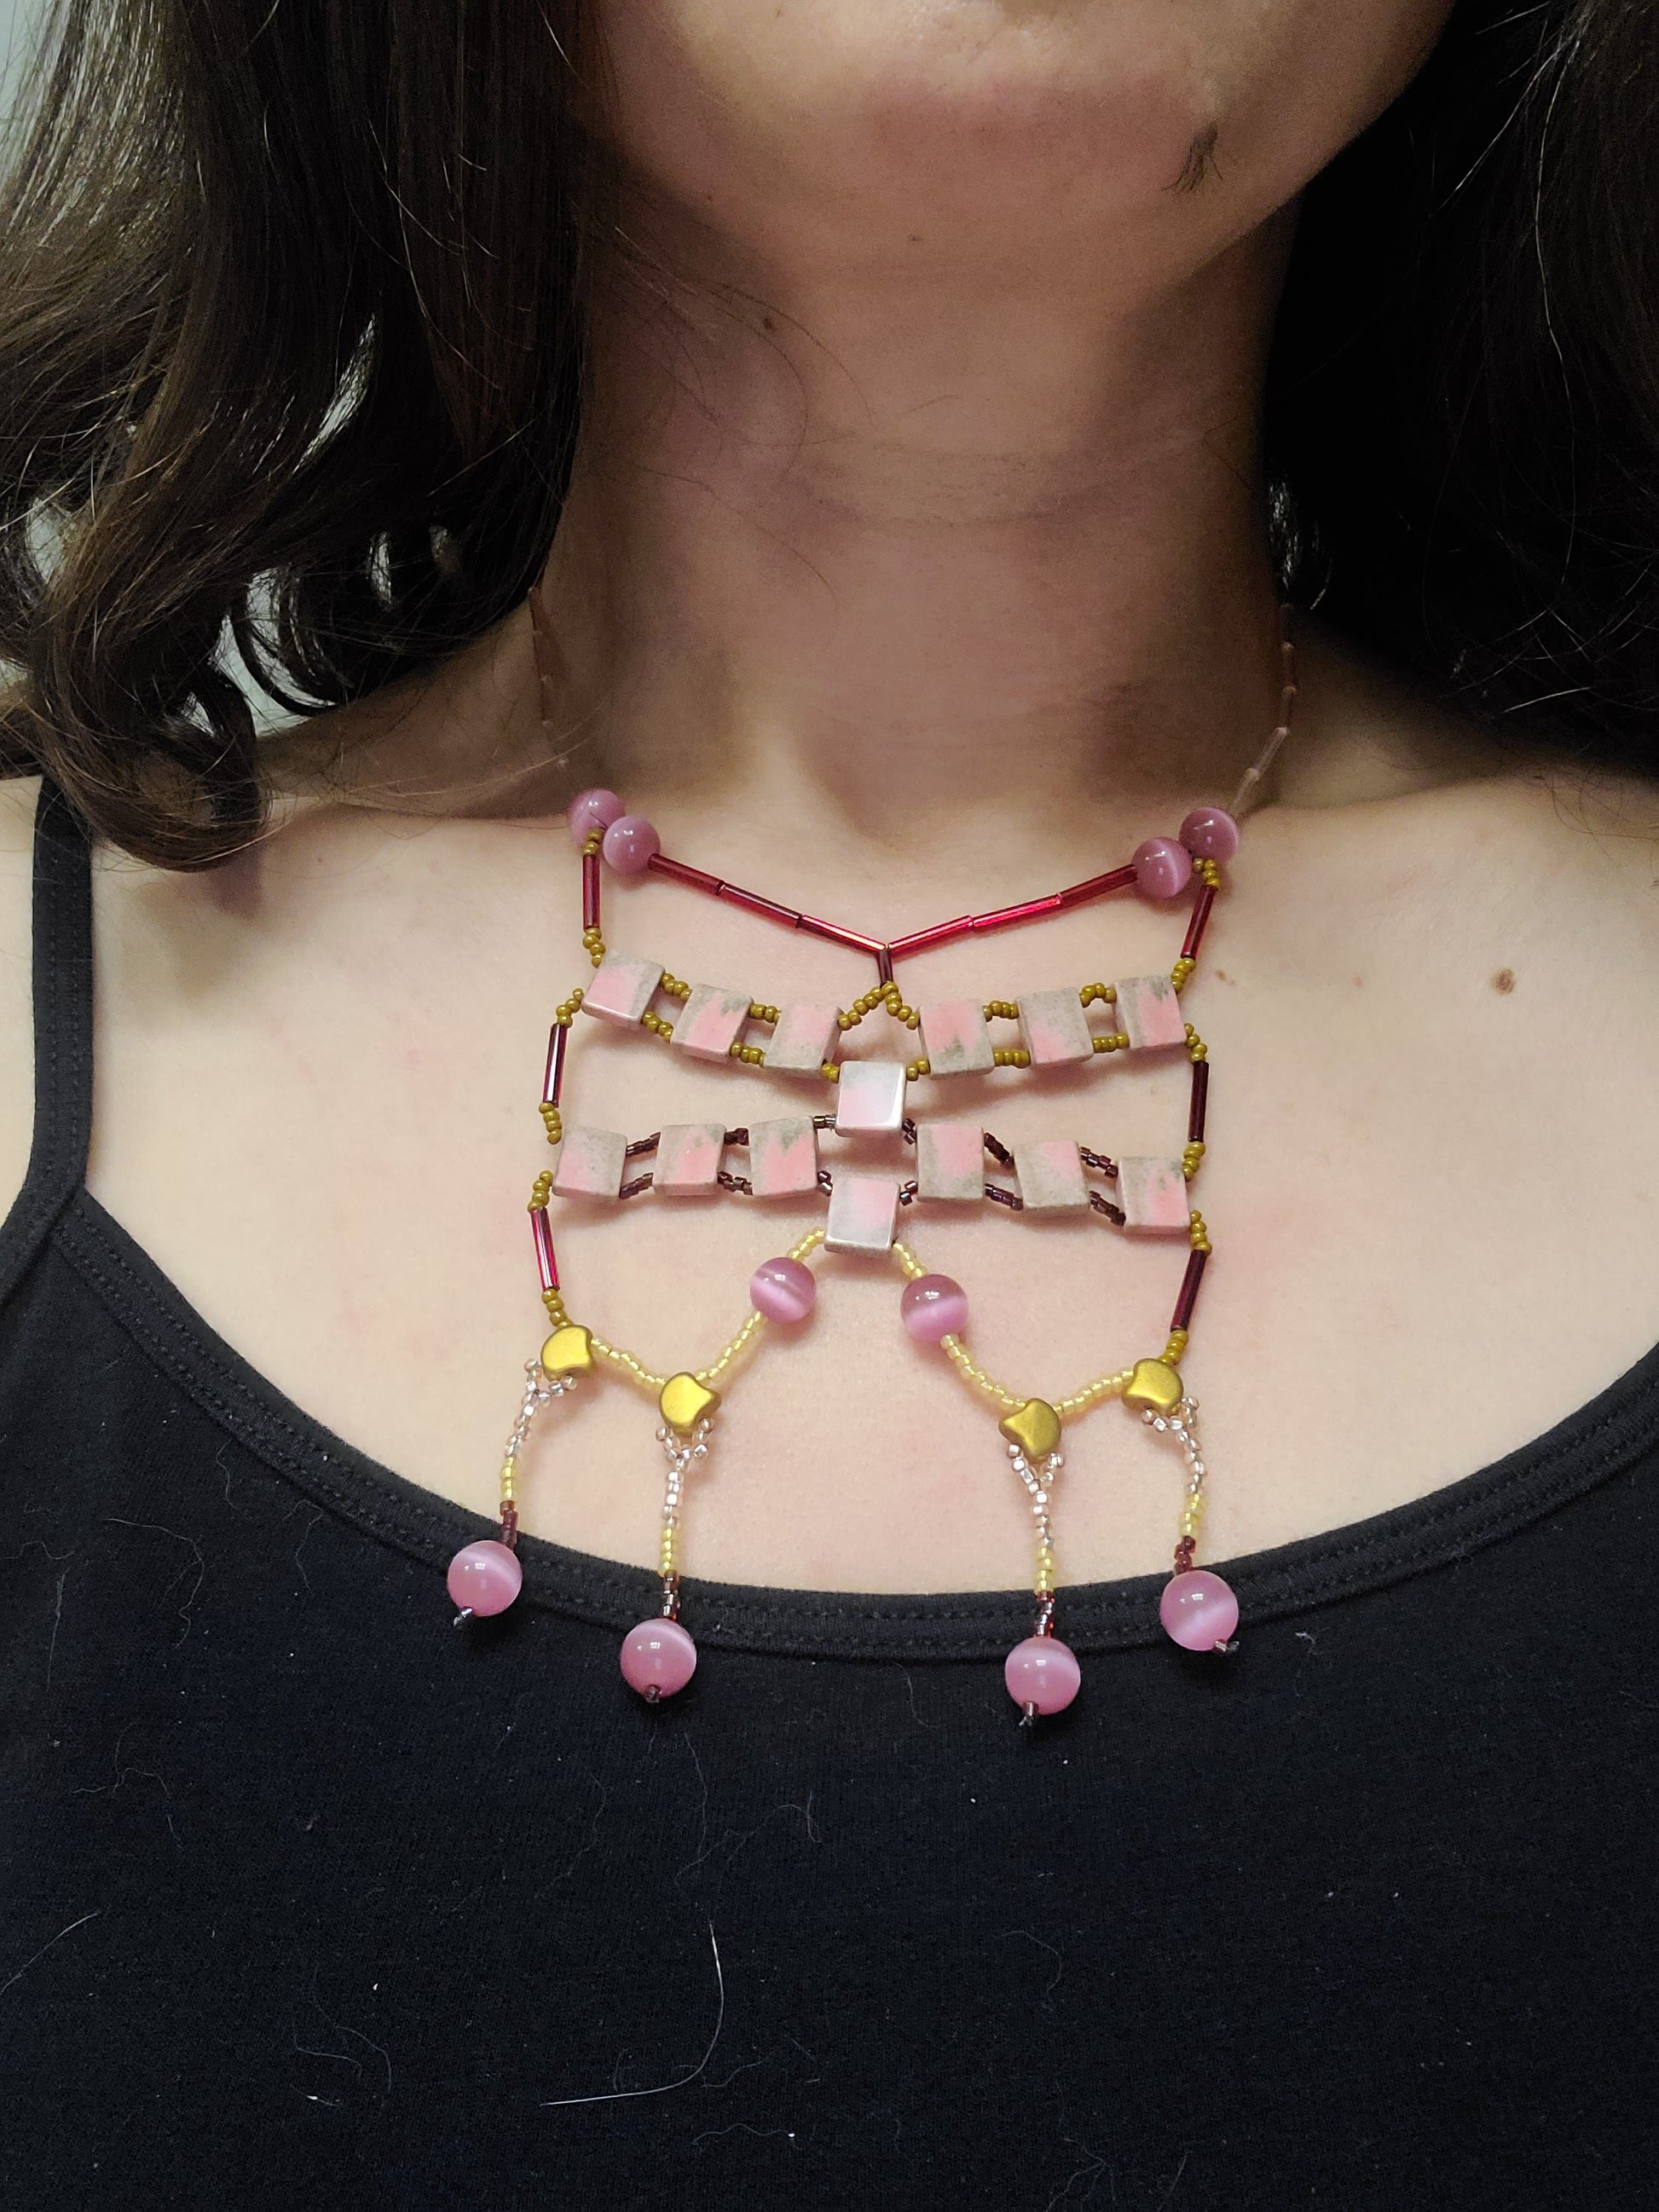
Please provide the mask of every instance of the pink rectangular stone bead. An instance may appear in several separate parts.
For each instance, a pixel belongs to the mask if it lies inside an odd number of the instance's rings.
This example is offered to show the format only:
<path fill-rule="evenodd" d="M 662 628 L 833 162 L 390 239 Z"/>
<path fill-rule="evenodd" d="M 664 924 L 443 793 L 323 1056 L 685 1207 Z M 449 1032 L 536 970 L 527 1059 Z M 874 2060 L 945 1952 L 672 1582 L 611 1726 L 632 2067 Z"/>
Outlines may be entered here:
<path fill-rule="evenodd" d="M 919 1007 L 921 1042 L 933 1076 L 987 1072 L 994 1066 L 993 1047 L 981 1006 L 974 1000 L 956 1000 L 924 1003 Z"/>
<path fill-rule="evenodd" d="M 923 1200 L 981 1203 L 985 1194 L 983 1132 L 978 1125 L 962 1122 L 923 1123 L 917 1127 L 917 1195 Z"/>
<path fill-rule="evenodd" d="M 836 1008 L 833 1006 L 799 1002 L 782 1006 L 771 1038 L 764 1048 L 766 1067 L 772 1071 L 817 1075 L 831 1054 L 838 1034 Z"/>
<path fill-rule="evenodd" d="M 843 1062 L 839 1079 L 836 1127 L 838 1133 L 888 1133 L 898 1131 L 903 1116 L 907 1077 L 903 1063 L 869 1060 Z"/>
<path fill-rule="evenodd" d="M 1034 1066 L 1048 1066 L 1089 1061 L 1094 1055 L 1091 1033 L 1077 990 L 1055 989 L 1024 994 L 1018 1001 L 1022 1036 Z"/>
<path fill-rule="evenodd" d="M 1074 1142 L 1048 1140 L 1013 1146 L 1015 1172 L 1024 1210 L 1035 1213 L 1078 1210 L 1088 1207 L 1088 1194 L 1079 1147 Z"/>
<path fill-rule="evenodd" d="M 555 1164 L 553 1190 L 561 1196 L 616 1200 L 623 1177 L 627 1139 L 623 1133 L 566 1124 Z"/>
<path fill-rule="evenodd" d="M 1125 1229 L 1132 1233 L 1152 1235 L 1184 1234 L 1189 1230 L 1191 1206 L 1181 1158 L 1171 1157 L 1125 1157 L 1118 1161 L 1118 1199 L 1126 1217 Z"/>
<path fill-rule="evenodd" d="M 1116 983 L 1115 1016 L 1118 1030 L 1127 1036 L 1132 1049 L 1182 1044 L 1186 1042 L 1184 1018 L 1178 996 L 1167 975 L 1154 975 L 1127 979 Z"/>
<path fill-rule="evenodd" d="M 817 1188 L 818 1160 L 816 1130 L 811 1119 L 802 1115 L 750 1123 L 749 1130 L 750 1179 L 755 1196 L 767 1198 L 811 1192 Z"/>
<path fill-rule="evenodd" d="M 841 1170 L 836 1174 L 828 1213 L 825 1242 L 830 1250 L 873 1254 L 887 1253 L 893 1242 L 899 1194 L 899 1183 L 894 1177 Z"/>
<path fill-rule="evenodd" d="M 620 1025 L 639 1024 L 660 982 L 663 970 L 659 963 L 609 953 L 586 988 L 580 1009 L 583 1012 Z"/>
<path fill-rule="evenodd" d="M 750 1001 L 746 994 L 719 988 L 698 984 L 693 988 L 673 1023 L 672 1042 L 692 1056 L 714 1061 L 728 1059 L 731 1047 L 737 1041 L 748 1015 Z"/>
<path fill-rule="evenodd" d="M 653 1189 L 672 1195 L 708 1193 L 714 1188 L 721 1161 L 725 1133 L 722 1123 L 665 1126 L 659 1133 L 653 1174 Z"/>

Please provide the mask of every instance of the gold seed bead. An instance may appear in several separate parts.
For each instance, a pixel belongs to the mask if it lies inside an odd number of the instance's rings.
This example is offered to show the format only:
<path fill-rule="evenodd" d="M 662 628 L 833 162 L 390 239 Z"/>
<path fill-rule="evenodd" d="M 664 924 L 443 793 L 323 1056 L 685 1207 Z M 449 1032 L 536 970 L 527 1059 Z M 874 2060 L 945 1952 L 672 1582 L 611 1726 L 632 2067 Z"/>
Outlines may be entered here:
<path fill-rule="evenodd" d="M 1184 1329 L 1177 1329 L 1171 1333 L 1164 1351 L 1159 1357 L 1165 1364 L 1177 1364 L 1189 1340 L 1189 1333 Z"/>
<path fill-rule="evenodd" d="M 664 1018 L 648 1010 L 641 1017 L 641 1025 L 665 1040 L 672 1038 L 673 1032 L 672 1024 Z"/>
<path fill-rule="evenodd" d="M 988 1020 L 997 1018 L 1013 1020 L 1018 1018 L 1018 1008 L 1016 1002 L 1003 1000 L 994 1000 L 986 1003 L 983 1009 L 984 1018 Z"/>
<path fill-rule="evenodd" d="M 1192 1249 L 1208 1252 L 1212 1249 L 1208 1239 L 1206 1227 L 1201 1214 L 1195 1211 L 1191 1214 L 1189 1226 L 1189 1236 Z"/>
<path fill-rule="evenodd" d="M 599 852 L 602 848 L 604 835 L 604 829 L 595 829 L 590 832 L 585 840 L 581 849 L 584 854 L 592 854 Z"/>
<path fill-rule="evenodd" d="M 1170 972 L 1172 986 L 1177 992 L 1181 991 L 1195 970 L 1196 963 L 1191 957 L 1182 957 L 1175 963 Z"/>
<path fill-rule="evenodd" d="M 1126 1033 L 1112 1032 L 1101 1036 L 1096 1036 L 1092 1040 L 1093 1049 L 1098 1053 L 1109 1053 L 1128 1048 L 1129 1041 Z"/>
<path fill-rule="evenodd" d="M 542 1292 L 542 1299 L 551 1322 L 556 1328 L 568 1326 L 568 1318 L 561 1291 L 550 1289 Z"/>
<path fill-rule="evenodd" d="M 1212 889 L 1218 889 L 1220 884 L 1220 873 L 1218 863 L 1212 859 L 1200 859 L 1196 865 L 1196 872 L 1206 885 Z"/>
<path fill-rule="evenodd" d="M 931 1064 L 926 1056 L 920 1056 L 906 1066 L 906 1080 L 915 1081 L 931 1073 Z"/>
<path fill-rule="evenodd" d="M 1023 1047 L 994 1048 L 993 1054 L 994 1065 L 1000 1066 L 1029 1067 L 1030 1064 L 1030 1050 Z"/>
<path fill-rule="evenodd" d="M 1184 1147 L 1182 1162 L 1184 1177 L 1189 1181 L 1194 1176 L 1206 1151 L 1205 1144 L 1200 1140 L 1193 1140 Z"/>
<path fill-rule="evenodd" d="M 838 1082 L 841 1071 L 839 1063 L 825 1062 L 821 1063 L 820 1073 L 827 1079 L 832 1082 Z"/>
<path fill-rule="evenodd" d="M 552 1178 L 550 1171 L 543 1170 L 535 1177 L 528 1208 L 532 1212 L 538 1212 L 545 1206 L 551 1192 Z"/>
<path fill-rule="evenodd" d="M 1081 987 L 1079 994 L 1080 1002 L 1085 1008 L 1091 1004 L 1103 1000 L 1107 996 L 1109 987 L 1103 981 L 1094 981 Z"/>
<path fill-rule="evenodd" d="M 569 998 L 555 1009 L 555 1020 L 559 1026 L 568 1028 L 571 1025 L 574 1012 L 579 1010 L 583 1002 L 584 994 L 581 988 L 578 988 L 571 994 Z"/>
<path fill-rule="evenodd" d="M 764 1066 L 764 1054 L 761 1048 L 735 1041 L 728 1048 L 728 1055 L 748 1065 Z"/>
<path fill-rule="evenodd" d="M 1195 1062 L 1204 1060 L 1207 1057 L 1207 1048 L 1191 1024 L 1184 1024 L 1190 1060 Z"/>
<path fill-rule="evenodd" d="M 749 1018 L 770 1024 L 776 1024 L 781 1016 L 777 1007 L 760 1002 L 751 1002 L 749 1010 Z"/>
<path fill-rule="evenodd" d="M 689 984 L 665 971 L 660 980 L 659 987 L 665 994 L 682 1000 L 689 998 L 691 988 Z"/>

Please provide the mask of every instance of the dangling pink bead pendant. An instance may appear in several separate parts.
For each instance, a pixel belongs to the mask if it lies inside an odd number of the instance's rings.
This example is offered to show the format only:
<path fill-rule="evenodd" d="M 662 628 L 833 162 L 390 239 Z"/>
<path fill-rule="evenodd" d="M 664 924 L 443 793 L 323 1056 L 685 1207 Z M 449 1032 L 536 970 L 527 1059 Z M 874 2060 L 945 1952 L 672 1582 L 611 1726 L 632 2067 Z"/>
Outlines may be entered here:
<path fill-rule="evenodd" d="M 619 1655 L 621 1671 L 628 1685 L 652 1705 L 677 1694 L 690 1682 L 697 1663 L 696 1648 L 692 1638 L 675 1617 L 665 1615 L 639 1622 L 623 1638 Z"/>
<path fill-rule="evenodd" d="M 503 1612 L 518 1598 L 522 1584 L 522 1570 L 514 1551 L 498 1540 L 484 1539 L 468 1544 L 453 1557 L 447 1571 L 447 1586 L 449 1596 L 458 1607 L 457 1626 L 472 1618 L 487 1618 Z"/>

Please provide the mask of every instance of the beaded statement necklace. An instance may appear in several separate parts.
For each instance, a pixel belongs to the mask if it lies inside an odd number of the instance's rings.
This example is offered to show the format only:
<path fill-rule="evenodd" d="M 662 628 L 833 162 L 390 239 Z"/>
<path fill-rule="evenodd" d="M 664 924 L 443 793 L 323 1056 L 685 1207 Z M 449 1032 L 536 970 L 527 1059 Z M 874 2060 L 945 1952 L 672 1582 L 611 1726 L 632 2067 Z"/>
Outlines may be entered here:
<path fill-rule="evenodd" d="M 686 1686 L 698 1655 L 680 1614 L 680 1539 L 687 1483 L 708 1456 L 725 1382 L 763 1332 L 794 1329 L 813 1311 L 818 1285 L 808 1261 L 819 1252 L 890 1258 L 905 1279 L 899 1314 L 911 1338 L 941 1352 L 967 1388 L 992 1407 L 1012 1471 L 1028 1495 L 1035 1535 L 1033 1632 L 1006 1656 L 1004 1680 L 1025 1727 L 1071 1705 L 1081 1681 L 1076 1655 L 1055 1633 L 1056 1563 L 1051 1515 L 1065 1425 L 1115 1399 L 1181 1451 L 1187 1474 L 1171 1571 L 1160 1597 L 1160 1622 L 1176 1644 L 1195 1651 L 1232 1650 L 1239 1607 L 1224 1579 L 1194 1565 L 1208 1475 L 1193 1399 L 1180 1372 L 1212 1241 L 1189 1192 L 1205 1153 L 1209 1059 L 1182 1007 L 1239 826 L 1288 730 L 1297 689 L 1286 609 L 1281 609 L 1279 720 L 1228 810 L 1206 805 L 1188 814 L 1176 838 L 1151 837 L 1122 866 L 1043 896 L 884 940 L 790 908 L 664 854 L 655 828 L 607 789 L 583 791 L 568 813 L 581 859 L 582 949 L 594 974 L 555 1009 L 538 1109 L 556 1161 L 536 1176 L 528 1205 L 534 1255 L 550 1332 L 532 1361 L 500 1468 L 500 1536 L 466 1544 L 447 1569 L 457 1625 L 506 1610 L 520 1591 L 518 1466 L 537 1414 L 604 1369 L 654 1401 L 666 1471 L 659 1528 L 660 1610 L 623 1638 L 620 1669 L 629 1686 L 653 1705 Z M 1006 1386 L 981 1365 L 967 1346 L 969 1301 L 958 1283 L 928 1270 L 898 1230 L 902 1216 L 988 1204 L 1012 1214 L 1088 1213 L 1117 1232 L 1182 1243 L 1188 1254 L 1163 1347 L 1051 1401 Z M 753 1272 L 743 1322 L 705 1365 L 661 1375 L 569 1314 L 561 1285 L 549 1208 L 554 1199 L 605 1204 L 721 1191 L 751 1201 L 823 1194 L 826 1219 Z M 732 988 L 680 981 L 653 959 L 610 951 L 602 931 L 604 868 L 625 879 L 652 873 L 787 928 L 848 948 L 874 962 L 876 982 L 846 1007 L 805 1000 L 776 1006 Z M 911 1089 L 968 1073 L 1062 1067 L 1120 1054 L 1155 1062 L 1183 1054 L 1192 1066 L 1186 1141 L 1179 1152 L 1118 1158 L 1069 1140 L 1005 1144 L 975 1120 L 921 1118 L 908 1110 Z M 1169 971 L 1005 999 L 905 1001 L 896 964 L 941 945 L 1059 915 L 1129 890 L 1161 906 L 1192 898 L 1181 951 Z M 728 1127 L 716 1121 L 670 1125 L 638 1138 L 563 1118 L 567 1051 L 580 1016 L 637 1032 L 696 1060 L 758 1067 L 832 1089 L 833 1108 Z M 840 1040 L 879 1011 L 921 1043 L 908 1058 L 841 1060 Z M 544 707 L 550 691 L 543 616 L 535 593 L 530 601 Z M 858 1165 L 824 1163 L 822 1139 L 853 1138 Z M 994 1043 L 992 1024 L 1010 1024 L 1017 1042 Z M 884 1140 L 890 1164 L 866 1164 Z"/>

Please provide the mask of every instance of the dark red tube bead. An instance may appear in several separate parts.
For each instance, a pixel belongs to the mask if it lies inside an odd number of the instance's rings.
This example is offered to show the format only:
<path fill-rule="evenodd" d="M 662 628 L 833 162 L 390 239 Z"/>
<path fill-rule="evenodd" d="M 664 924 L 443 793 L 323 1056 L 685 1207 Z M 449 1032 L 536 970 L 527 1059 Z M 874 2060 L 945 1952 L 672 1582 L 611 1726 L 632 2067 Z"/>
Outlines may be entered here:
<path fill-rule="evenodd" d="M 539 1279 L 543 1291 L 557 1291 L 560 1286 L 550 1226 L 545 1207 L 537 1207 L 532 1211 L 531 1218 Z"/>
<path fill-rule="evenodd" d="M 720 884 L 718 895 L 723 902 L 737 905 L 744 910 L 793 929 L 799 926 L 801 918 L 796 911 L 728 882 Z"/>
<path fill-rule="evenodd" d="M 542 1096 L 544 1103 L 557 1104 L 560 1101 L 568 1032 L 564 1025 L 556 1023 L 551 1025 Z"/>
<path fill-rule="evenodd" d="M 1200 1285 L 1209 1254 L 1201 1249 L 1190 1253 L 1182 1286 L 1170 1322 L 1170 1332 L 1183 1331 L 1188 1328 L 1196 1300 Z"/>
<path fill-rule="evenodd" d="M 659 852 L 652 856 L 647 864 L 648 869 L 689 887 L 704 891 L 712 896 L 720 896 L 723 888 L 720 878 L 706 872 L 671 858 Z"/>
<path fill-rule="evenodd" d="M 1136 882 L 1136 872 L 1133 866 L 1126 866 L 1066 888 L 1057 895 L 1060 910 L 1066 910 L 1117 890 L 1130 887 Z"/>
<path fill-rule="evenodd" d="M 884 985 L 895 981 L 891 946 L 883 945 L 876 956 L 878 981 Z"/>
<path fill-rule="evenodd" d="M 582 854 L 582 919 L 584 930 L 599 927 L 600 921 L 600 860 L 598 852 Z"/>
<path fill-rule="evenodd" d="M 1196 902 L 1181 950 L 1181 958 L 1195 960 L 1206 927 L 1215 897 L 1214 887 L 1206 883 Z"/>
<path fill-rule="evenodd" d="M 1188 1143 L 1203 1141 L 1206 1123 L 1210 1062 L 1206 1059 L 1193 1062 L 1188 1137 Z"/>

